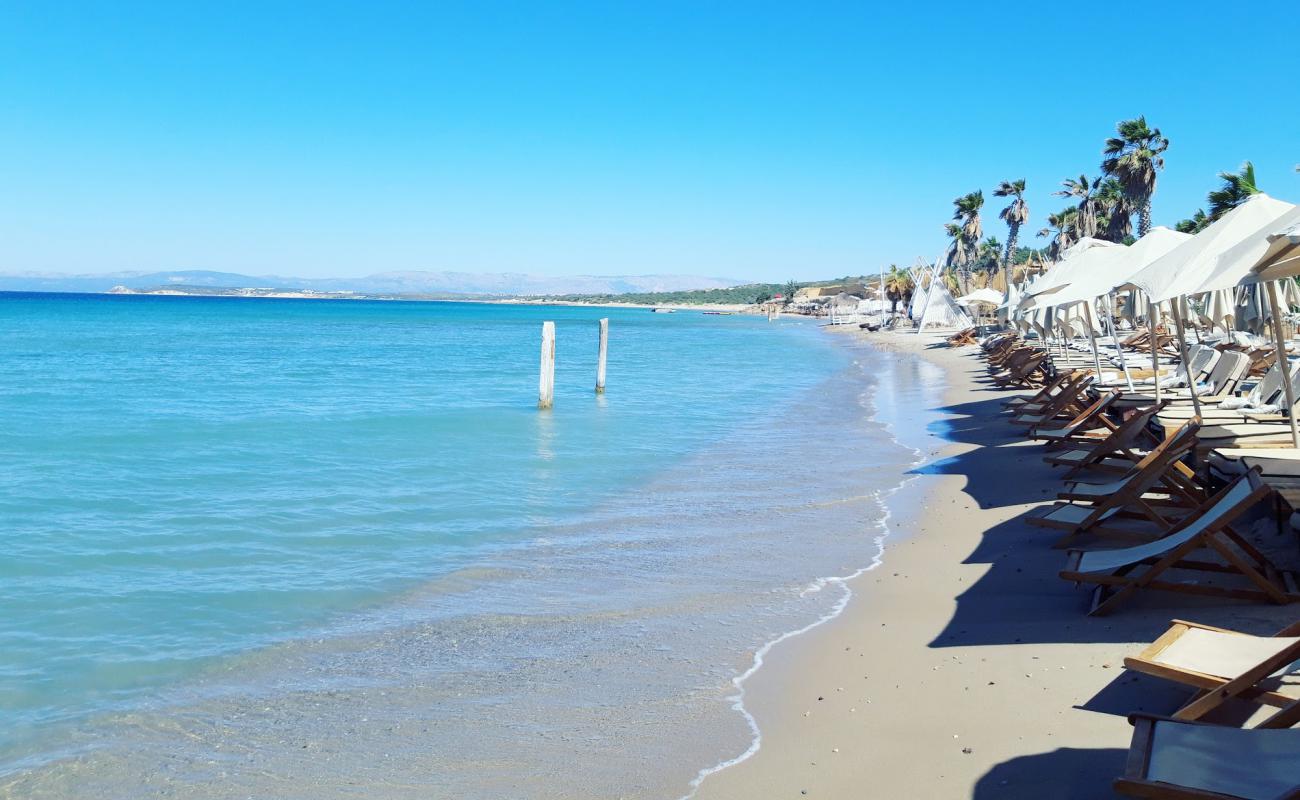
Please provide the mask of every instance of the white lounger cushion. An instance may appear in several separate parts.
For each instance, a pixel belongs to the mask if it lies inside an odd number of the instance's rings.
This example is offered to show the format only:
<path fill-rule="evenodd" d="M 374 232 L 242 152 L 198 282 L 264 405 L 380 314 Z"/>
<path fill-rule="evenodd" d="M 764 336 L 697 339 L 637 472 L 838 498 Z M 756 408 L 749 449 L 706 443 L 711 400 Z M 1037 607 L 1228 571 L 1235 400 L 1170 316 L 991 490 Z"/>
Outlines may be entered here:
<path fill-rule="evenodd" d="M 1263 637 L 1193 628 L 1189 628 L 1151 660 L 1171 667 L 1226 679 L 1232 679 L 1270 657 L 1300 641 L 1300 637 Z M 1275 678 L 1291 673 L 1300 676 L 1300 660 L 1273 673 Z"/>
<path fill-rule="evenodd" d="M 1251 729 L 1157 721 L 1153 730 L 1150 760 L 1147 773 L 1147 779 L 1252 800 L 1274 800 L 1294 788 L 1300 781 L 1300 729 Z"/>

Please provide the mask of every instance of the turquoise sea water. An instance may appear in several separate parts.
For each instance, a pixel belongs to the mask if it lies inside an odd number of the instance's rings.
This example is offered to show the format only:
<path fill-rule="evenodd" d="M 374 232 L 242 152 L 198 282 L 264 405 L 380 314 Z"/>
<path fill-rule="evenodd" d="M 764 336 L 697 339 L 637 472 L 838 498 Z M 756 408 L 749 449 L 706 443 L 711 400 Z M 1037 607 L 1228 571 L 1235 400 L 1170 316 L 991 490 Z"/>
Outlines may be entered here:
<path fill-rule="evenodd" d="M 565 753 L 577 738 L 637 727 L 650 738 L 700 729 L 700 703 L 711 704 L 726 732 L 698 734 L 715 747 L 685 774 L 726 757 L 750 735 L 726 699 L 728 684 L 756 646 L 825 612 L 835 598 L 818 596 L 816 580 L 869 564 L 880 495 L 894 485 L 910 455 L 874 426 L 860 397 L 873 369 L 809 324 L 772 324 L 754 317 L 504 305 L 0 294 L 0 683 L 0 795 L 147 796 L 160 760 L 188 765 L 161 785 L 197 796 L 294 795 L 265 776 L 311 775 L 302 796 L 326 796 L 343 780 L 284 740 L 325 741 L 362 719 L 387 719 L 388 745 L 417 748 L 421 775 L 461 797 L 493 796 L 503 781 L 541 781 L 531 764 L 558 752 L 519 743 L 551 741 Z M 541 321 L 557 321 L 556 405 L 550 413 L 535 410 Z M 373 733 L 330 745 L 351 776 L 376 768 Z M 598 317 L 611 318 L 608 395 L 593 395 Z M 632 778 L 623 767 L 581 783 L 647 787 L 625 796 L 657 796 L 659 777 Z M 806 485 L 830 452 L 851 447 L 839 463 L 853 480 L 820 480 L 823 503 Z M 507 763 L 472 769 L 486 746 L 507 749 Z M 237 740 L 247 770 L 213 758 Z M 559 778 L 524 795 L 570 796 Z M 626 716 L 597 724 L 589 714 L 602 706 Z M 608 692 L 588 706 L 593 673 Z M 470 710 L 481 716 L 471 733 L 456 727 Z"/>

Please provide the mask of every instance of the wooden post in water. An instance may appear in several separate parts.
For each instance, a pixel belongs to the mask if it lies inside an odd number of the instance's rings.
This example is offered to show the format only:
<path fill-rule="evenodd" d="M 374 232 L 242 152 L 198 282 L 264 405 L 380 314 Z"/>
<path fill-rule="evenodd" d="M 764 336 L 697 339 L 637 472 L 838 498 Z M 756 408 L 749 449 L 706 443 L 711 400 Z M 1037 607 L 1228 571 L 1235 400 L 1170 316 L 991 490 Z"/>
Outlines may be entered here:
<path fill-rule="evenodd" d="M 595 392 L 600 395 L 605 392 L 607 354 L 608 346 L 608 336 L 609 322 L 608 318 L 601 318 L 599 322 L 599 337 L 598 360 Z"/>
<path fill-rule="evenodd" d="M 543 410 L 553 408 L 554 382 L 555 350 L 555 327 L 553 321 L 544 321 L 542 328 L 542 334 L 538 408 Z"/>

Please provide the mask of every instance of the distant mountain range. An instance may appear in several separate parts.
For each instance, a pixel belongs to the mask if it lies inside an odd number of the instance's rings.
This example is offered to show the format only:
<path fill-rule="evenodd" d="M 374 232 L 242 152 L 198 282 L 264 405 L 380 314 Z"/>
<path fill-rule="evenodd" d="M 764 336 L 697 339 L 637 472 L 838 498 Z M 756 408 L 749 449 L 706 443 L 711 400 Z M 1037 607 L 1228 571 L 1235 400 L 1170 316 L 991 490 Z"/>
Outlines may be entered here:
<path fill-rule="evenodd" d="M 156 289 L 171 286 L 301 289 L 323 292 L 345 292 L 392 295 L 541 296 L 568 294 L 617 294 L 725 288 L 746 283 L 740 280 L 686 275 L 589 276 L 552 277 L 517 273 L 482 273 L 410 271 L 384 272 L 358 278 L 300 278 L 280 276 L 256 276 L 201 270 L 182 270 L 171 272 L 124 272 L 96 275 L 33 273 L 0 273 L 0 291 L 75 292 L 89 293 L 106 292 L 118 286 L 134 289 Z"/>

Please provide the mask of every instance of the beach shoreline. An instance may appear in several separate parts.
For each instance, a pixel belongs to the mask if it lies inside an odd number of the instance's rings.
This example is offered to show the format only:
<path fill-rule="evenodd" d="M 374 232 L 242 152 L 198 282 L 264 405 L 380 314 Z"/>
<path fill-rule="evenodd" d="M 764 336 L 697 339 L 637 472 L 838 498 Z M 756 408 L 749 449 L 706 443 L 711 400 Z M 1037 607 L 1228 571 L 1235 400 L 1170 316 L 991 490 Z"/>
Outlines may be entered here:
<path fill-rule="evenodd" d="M 1104 619 L 1087 617 L 1085 593 L 1057 577 L 1065 555 L 1019 517 L 1054 497 L 1060 479 L 997 413 L 1005 395 L 977 382 L 983 369 L 972 348 L 944 348 L 942 335 L 848 333 L 870 346 L 925 360 L 942 368 L 947 381 L 925 437 L 936 443 L 917 476 L 889 498 L 890 529 L 882 566 L 847 582 L 853 594 L 841 615 L 773 647 L 745 687 L 745 707 L 761 731 L 762 745 L 749 759 L 709 776 L 692 797 L 709 800 L 773 797 L 1093 798 L 1111 796 L 1110 782 L 1122 772 L 1131 730 L 1124 719 L 1130 712 L 1170 713 L 1187 695 L 1181 690 L 1122 671 L 1122 659 L 1159 635 L 1174 616 L 1265 632 L 1288 622 L 1288 609 L 1153 598 Z"/>

